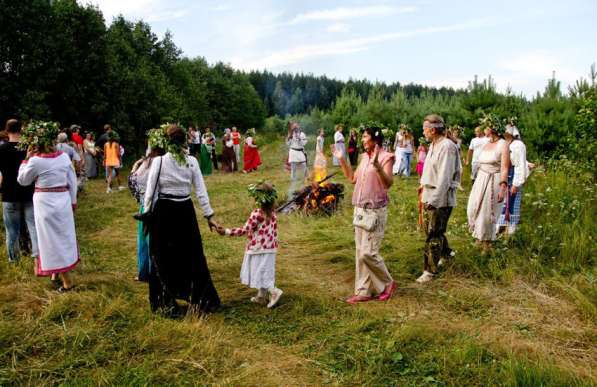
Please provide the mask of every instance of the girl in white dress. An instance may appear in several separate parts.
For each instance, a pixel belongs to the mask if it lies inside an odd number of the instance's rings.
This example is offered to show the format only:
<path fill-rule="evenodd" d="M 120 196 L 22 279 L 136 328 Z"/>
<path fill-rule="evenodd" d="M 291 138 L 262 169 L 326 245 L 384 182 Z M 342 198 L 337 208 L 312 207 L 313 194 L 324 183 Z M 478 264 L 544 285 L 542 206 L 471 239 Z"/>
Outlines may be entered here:
<path fill-rule="evenodd" d="M 243 227 L 229 229 L 220 226 L 216 229 L 220 235 L 237 236 L 247 235 L 247 243 L 240 275 L 241 283 L 258 290 L 257 296 L 251 297 L 251 301 L 271 308 L 275 306 L 283 292 L 275 286 L 275 264 L 278 245 L 277 234 L 277 221 L 274 206 L 277 195 L 275 188 L 269 182 L 249 185 L 249 193 L 255 200 L 259 207 L 253 211 Z M 266 302 L 269 294 L 269 303 Z"/>
<path fill-rule="evenodd" d="M 342 133 L 343 129 L 343 125 L 336 125 L 335 129 L 334 140 L 335 149 L 339 152 L 342 152 L 344 158 L 346 156 L 345 145 L 345 139 L 343 134 Z M 340 164 L 339 159 L 334 156 L 333 159 L 333 165 L 336 166 L 340 166 Z"/>

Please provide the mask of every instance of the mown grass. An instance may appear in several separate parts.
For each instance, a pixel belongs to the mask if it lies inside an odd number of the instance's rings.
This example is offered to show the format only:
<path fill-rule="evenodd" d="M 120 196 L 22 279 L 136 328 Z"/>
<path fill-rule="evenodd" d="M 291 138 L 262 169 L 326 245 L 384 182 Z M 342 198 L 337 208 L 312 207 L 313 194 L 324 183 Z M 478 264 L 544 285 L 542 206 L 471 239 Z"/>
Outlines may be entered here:
<path fill-rule="evenodd" d="M 413 283 L 421 268 L 423 236 L 416 228 L 416 178 L 398 179 L 391 192 L 390 216 L 382 252 L 400 288 L 390 302 L 349 306 L 341 301 L 353 291 L 354 249 L 349 201 L 352 187 L 347 186 L 345 204 L 334 217 L 280 216 L 280 247 L 277 266 L 278 284 L 285 292 L 279 307 L 271 311 L 247 302 L 252 292 L 237 281 L 245 240 L 219 237 L 200 224 L 211 272 L 224 304 L 219 312 L 208 316 L 171 320 L 149 313 L 146 285 L 132 281 L 136 271 L 134 201 L 126 191 L 106 196 L 102 181 L 92 181 L 81 195 L 76 224 L 83 263 L 74 271 L 79 290 L 65 295 L 56 294 L 47 279 L 32 276 L 32 263 L 25 258 L 18 265 L 8 265 L 3 247 L 0 253 L 0 385 L 421 385 L 588 386 L 597 383 L 596 275 L 594 263 L 595 203 L 584 176 L 575 176 L 560 165 L 533 173 L 523 204 L 526 223 L 514 239 L 499 242 L 492 256 L 482 256 L 472 245 L 464 215 L 469 184 L 465 177 L 465 192 L 459 192 L 459 204 L 450 223 L 448 237 L 457 254 L 455 262 L 434 282 L 424 288 Z M 245 191 L 248 183 L 264 178 L 274 181 L 283 196 L 289 180 L 283 168 L 284 146 L 278 141 L 263 141 L 264 167 L 255 175 L 226 175 L 217 173 L 206 178 L 211 200 L 219 221 L 229 226 L 242 224 L 253 206 Z"/>

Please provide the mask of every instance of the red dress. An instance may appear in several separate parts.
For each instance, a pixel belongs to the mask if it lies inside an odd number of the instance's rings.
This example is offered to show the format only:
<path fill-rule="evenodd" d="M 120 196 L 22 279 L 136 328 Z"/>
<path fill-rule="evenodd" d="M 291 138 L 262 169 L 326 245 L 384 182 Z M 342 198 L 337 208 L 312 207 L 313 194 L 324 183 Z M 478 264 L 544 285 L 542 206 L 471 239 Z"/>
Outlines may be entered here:
<path fill-rule="evenodd" d="M 256 170 L 258 166 L 262 164 L 260 157 L 257 147 L 253 147 L 253 141 L 252 137 L 248 137 L 245 141 L 244 147 L 243 164 L 243 170 L 247 172 L 254 170 Z"/>

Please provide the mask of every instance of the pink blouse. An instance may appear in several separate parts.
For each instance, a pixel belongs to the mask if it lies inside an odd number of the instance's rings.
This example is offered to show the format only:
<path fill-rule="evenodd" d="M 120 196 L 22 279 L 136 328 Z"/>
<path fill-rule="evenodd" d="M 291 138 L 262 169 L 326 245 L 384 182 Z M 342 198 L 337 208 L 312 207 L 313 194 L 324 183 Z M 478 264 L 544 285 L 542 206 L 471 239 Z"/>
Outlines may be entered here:
<path fill-rule="evenodd" d="M 352 198 L 352 204 L 357 207 L 380 208 L 387 206 L 388 200 L 387 188 L 384 185 L 378 173 L 373 165 L 373 159 L 365 152 L 361 158 L 359 165 L 355 173 L 356 181 L 355 187 Z M 395 158 L 394 154 L 380 149 L 378 160 L 382 168 L 389 163 L 393 163 Z"/>

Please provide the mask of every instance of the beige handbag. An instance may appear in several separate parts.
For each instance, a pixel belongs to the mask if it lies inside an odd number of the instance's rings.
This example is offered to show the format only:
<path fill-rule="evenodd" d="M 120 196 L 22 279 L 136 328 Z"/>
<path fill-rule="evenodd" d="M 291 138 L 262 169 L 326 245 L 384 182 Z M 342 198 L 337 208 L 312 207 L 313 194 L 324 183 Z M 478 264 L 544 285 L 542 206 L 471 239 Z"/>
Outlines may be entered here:
<path fill-rule="evenodd" d="M 353 225 L 366 231 L 370 232 L 374 231 L 377 227 L 378 223 L 378 217 L 376 212 L 372 209 L 363 208 L 359 207 L 355 207 L 353 219 Z"/>

